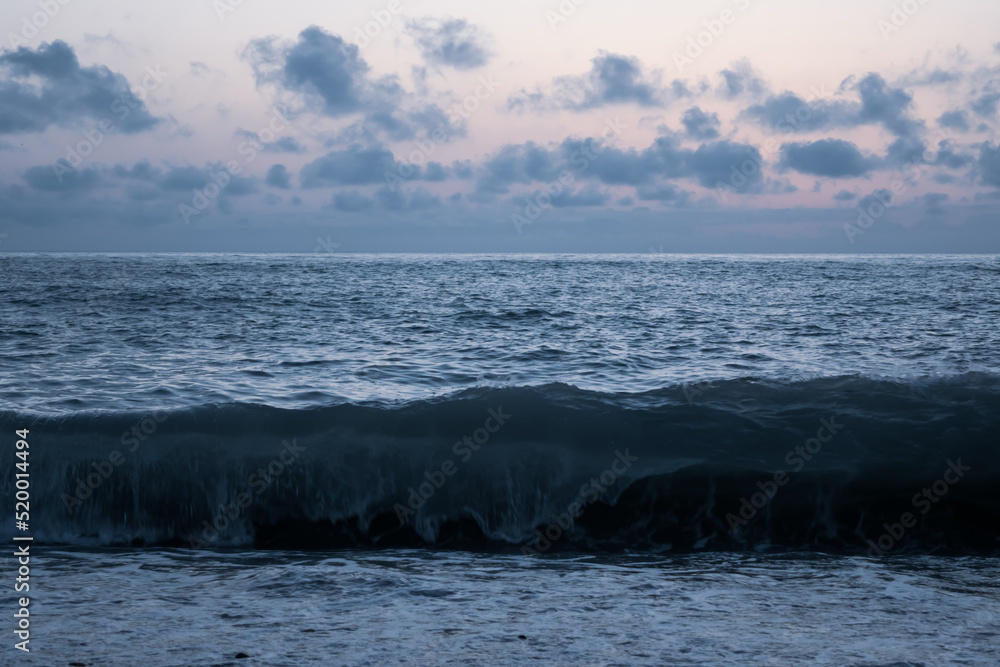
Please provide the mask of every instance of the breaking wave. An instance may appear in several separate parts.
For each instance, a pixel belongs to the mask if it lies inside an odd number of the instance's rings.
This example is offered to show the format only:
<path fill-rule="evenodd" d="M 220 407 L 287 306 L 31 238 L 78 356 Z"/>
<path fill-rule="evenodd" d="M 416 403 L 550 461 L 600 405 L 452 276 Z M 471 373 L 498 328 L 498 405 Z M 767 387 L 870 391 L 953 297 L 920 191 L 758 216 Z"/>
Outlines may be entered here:
<path fill-rule="evenodd" d="M 357 403 L 293 410 L 249 404 L 227 404 L 145 413 L 80 412 L 59 416 L 0 411 L 4 431 L 29 428 L 34 539 L 85 545 L 176 545 L 193 547 L 332 548 L 409 546 L 508 549 L 544 554 L 567 549 L 653 551 L 805 549 L 883 553 L 915 551 L 994 551 L 998 549 L 1000 458 L 1000 376 L 967 374 L 948 378 L 892 380 L 854 376 L 781 382 L 751 378 L 625 394 L 597 393 L 563 385 L 472 389 L 436 399 L 394 403 Z M 12 473 L 0 482 L 6 498 L 14 496 Z"/>

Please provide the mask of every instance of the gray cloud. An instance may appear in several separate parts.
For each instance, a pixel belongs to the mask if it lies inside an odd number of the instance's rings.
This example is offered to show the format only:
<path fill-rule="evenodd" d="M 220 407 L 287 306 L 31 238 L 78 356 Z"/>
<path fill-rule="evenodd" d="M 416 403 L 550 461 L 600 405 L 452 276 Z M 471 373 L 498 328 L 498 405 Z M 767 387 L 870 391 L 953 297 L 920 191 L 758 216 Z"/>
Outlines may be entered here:
<path fill-rule="evenodd" d="M 686 202 L 689 198 L 689 193 L 670 185 L 656 185 L 654 186 L 641 186 L 636 189 L 636 194 L 639 199 L 645 201 L 676 202 Z"/>
<path fill-rule="evenodd" d="M 880 124 L 898 137 L 914 137 L 925 125 L 911 116 L 912 96 L 903 89 L 890 87 L 882 76 L 871 72 L 857 83 L 849 79 L 842 84 L 841 89 L 858 93 L 858 101 L 828 100 L 817 100 L 808 103 L 794 93 L 786 92 L 767 98 L 764 102 L 747 108 L 743 113 L 743 117 L 754 119 L 772 130 L 787 132 L 807 132 L 840 127 L 849 128 L 871 124 Z"/>
<path fill-rule="evenodd" d="M 333 205 L 336 210 L 344 212 L 360 212 L 372 208 L 374 204 L 372 199 L 365 196 L 356 190 L 351 190 L 335 194 L 333 200 Z"/>
<path fill-rule="evenodd" d="M 980 154 L 978 164 L 979 172 L 983 183 L 989 185 L 1000 188 L 1000 146 L 994 146 L 987 142 L 980 147 Z"/>
<path fill-rule="evenodd" d="M 740 116 L 755 120 L 772 130 L 784 132 L 810 132 L 830 127 L 847 125 L 857 106 L 839 101 L 818 100 L 808 102 L 792 92 L 785 92 L 768 98 L 764 102 L 748 107 Z"/>
<path fill-rule="evenodd" d="M 52 125 L 79 126 L 84 120 L 97 121 L 109 120 L 119 132 L 131 134 L 150 129 L 161 120 L 151 115 L 143 101 L 136 97 L 124 77 L 103 66 L 81 67 L 73 49 L 64 41 L 41 44 L 35 51 L 25 47 L 0 54 L 0 127 L 0 134 L 40 132 Z M 41 84 L 35 85 L 33 78 Z"/>
<path fill-rule="evenodd" d="M 253 67 L 258 84 L 275 83 L 288 90 L 297 92 L 317 101 L 324 114 L 335 117 L 361 110 L 373 93 L 373 82 L 368 78 L 369 67 L 361 57 L 357 46 L 345 42 L 341 37 L 328 33 L 315 25 L 301 31 L 296 42 L 287 47 L 279 45 L 274 37 L 252 40 L 243 55 Z"/>
<path fill-rule="evenodd" d="M 581 111 L 617 104 L 634 104 L 644 107 L 662 107 L 671 99 L 687 96 L 689 92 L 683 84 L 675 81 L 670 87 L 661 86 L 659 74 L 646 74 L 638 58 L 602 52 L 592 61 L 591 71 L 583 75 L 558 77 L 553 81 L 549 90 L 530 93 L 524 91 L 508 99 L 508 108 L 514 109 L 530 107 L 542 110 L 551 108 Z"/>
<path fill-rule="evenodd" d="M 96 168 L 89 168 L 74 170 L 58 175 L 51 166 L 36 166 L 28 169 L 24 172 L 23 177 L 30 187 L 39 190 L 54 192 L 62 192 L 85 189 L 89 190 L 100 184 L 103 178 Z"/>
<path fill-rule="evenodd" d="M 235 135 L 257 143 L 261 152 L 272 153 L 280 153 L 301 154 L 306 152 L 306 147 L 293 137 L 285 136 L 269 143 L 263 143 L 257 133 L 244 130 L 238 130 Z"/>
<path fill-rule="evenodd" d="M 927 148 L 924 142 L 912 136 L 905 136 L 897 139 L 888 147 L 885 164 L 889 166 L 895 166 L 900 167 L 921 160 L 923 155 Z"/>
<path fill-rule="evenodd" d="M 923 126 L 922 122 L 911 118 L 907 113 L 912 101 L 912 96 L 902 89 L 890 87 L 880 75 L 871 73 L 859 82 L 856 88 L 861 98 L 861 107 L 857 116 L 857 124 L 880 123 L 887 129 L 900 137 L 911 136 Z"/>
<path fill-rule="evenodd" d="M 344 150 L 334 151 L 311 162 L 303 167 L 300 173 L 300 181 L 303 187 L 310 188 L 337 185 L 359 185 L 385 182 L 385 172 L 397 173 L 399 165 L 390 150 L 383 148 L 363 148 L 357 145 L 353 145 Z"/>
<path fill-rule="evenodd" d="M 690 138 L 698 140 L 711 140 L 718 137 L 720 124 L 719 118 L 716 113 L 706 113 L 696 106 L 689 109 L 685 112 L 681 121 L 685 128 L 686 133 Z"/>
<path fill-rule="evenodd" d="M 242 56 L 252 67 L 258 86 L 267 85 L 294 94 L 308 110 L 330 117 L 339 118 L 357 115 L 363 118 L 343 132 L 337 143 L 376 143 L 384 138 L 395 142 L 429 135 L 440 127 L 450 136 L 464 136 L 464 128 L 435 104 L 415 102 L 406 92 L 395 77 L 374 78 L 367 63 L 362 59 L 358 47 L 316 26 L 310 26 L 301 32 L 293 43 L 284 43 L 273 37 L 252 40 Z M 283 138 L 264 149 L 273 152 L 300 152 L 301 144 L 290 138 Z"/>
<path fill-rule="evenodd" d="M 723 141 L 705 144 L 686 157 L 692 175 L 703 187 L 710 188 L 714 187 L 719 183 L 729 183 L 732 177 L 748 159 L 759 166 L 764 161 L 758 150 L 750 145 Z M 745 184 L 740 186 L 741 191 L 752 191 L 762 182 L 762 170 L 758 167 L 751 175 L 747 176 Z"/>
<path fill-rule="evenodd" d="M 961 131 L 968 131 L 969 127 L 965 111 L 955 110 L 946 112 L 939 117 L 937 121 L 940 126 Z"/>
<path fill-rule="evenodd" d="M 879 166 L 878 158 L 864 156 L 854 143 L 836 139 L 825 139 L 813 142 L 784 144 L 781 148 L 781 166 L 806 174 L 836 178 L 855 177 L 862 176 Z"/>
<path fill-rule="evenodd" d="M 417 188 L 412 191 L 408 191 L 401 188 L 392 188 L 387 185 L 383 185 L 375 190 L 372 196 L 367 195 L 356 189 L 341 191 L 334 195 L 332 203 L 334 209 L 343 212 L 356 213 L 375 209 L 396 213 L 428 210 L 442 205 L 440 198 L 423 188 Z"/>
<path fill-rule="evenodd" d="M 763 94 L 767 92 L 767 84 L 753 68 L 746 58 L 731 65 L 729 69 L 722 70 L 723 85 L 721 91 L 724 96 L 731 99 L 744 94 L 748 94 L 754 96 Z"/>
<path fill-rule="evenodd" d="M 426 18 L 407 22 L 407 30 L 414 38 L 425 60 L 431 63 L 448 66 L 461 70 L 473 69 L 485 65 L 493 55 L 490 48 L 491 37 L 484 31 L 463 19 L 452 19 L 442 20 Z"/>
<path fill-rule="evenodd" d="M 609 195 L 594 188 L 587 188 L 576 191 L 565 191 L 557 196 L 552 198 L 552 204 L 556 207 L 596 207 L 605 205 L 609 199 Z"/>
<path fill-rule="evenodd" d="M 265 184 L 281 189 L 291 189 L 291 176 L 284 164 L 276 163 L 270 167 L 266 175 L 265 180 Z"/>
<path fill-rule="evenodd" d="M 477 191 L 500 194 L 508 192 L 508 185 L 514 183 L 528 183 L 555 179 L 558 173 L 556 166 L 558 158 L 544 148 L 532 142 L 521 145 L 508 145 L 503 147 L 483 164 L 481 176 L 477 185 Z"/>
<path fill-rule="evenodd" d="M 926 213 L 930 215 L 941 215 L 945 213 L 943 206 L 946 203 L 950 200 L 950 195 L 943 193 L 927 193 L 921 197 L 926 206 Z"/>
<path fill-rule="evenodd" d="M 670 184 L 662 183 L 663 179 L 687 179 L 707 188 L 714 188 L 720 183 L 730 183 L 734 172 L 749 164 L 753 167 L 743 172 L 738 190 L 743 193 L 761 192 L 763 182 L 761 153 L 752 145 L 726 141 L 705 143 L 693 150 L 680 147 L 672 137 L 665 135 L 643 150 L 602 147 L 593 139 L 568 139 L 553 150 L 531 143 L 505 146 L 485 161 L 479 169 L 476 196 L 477 201 L 491 201 L 495 195 L 508 193 L 510 185 L 554 181 L 562 172 L 569 172 L 578 180 L 592 180 L 607 185 L 625 185 L 637 187 L 641 199 L 687 203 L 687 194 Z"/>
<path fill-rule="evenodd" d="M 998 107 L 1000 107 L 1000 93 L 993 92 L 981 95 L 971 102 L 971 107 L 972 111 L 981 116 L 989 118 L 997 115 Z"/>

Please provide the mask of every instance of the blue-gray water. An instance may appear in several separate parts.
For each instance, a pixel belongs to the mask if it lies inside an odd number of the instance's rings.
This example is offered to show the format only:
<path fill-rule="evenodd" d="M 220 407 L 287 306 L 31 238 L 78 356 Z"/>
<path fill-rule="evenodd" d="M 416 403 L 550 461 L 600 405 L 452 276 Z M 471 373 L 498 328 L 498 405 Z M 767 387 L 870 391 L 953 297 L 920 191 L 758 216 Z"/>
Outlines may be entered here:
<path fill-rule="evenodd" d="M 993 256 L 705 256 L 11 255 L 0 255 L 0 422 L 4 431 L 31 430 L 32 532 L 36 539 L 37 664 L 523 664 L 996 664 L 1000 654 L 996 632 L 1000 394 L 1000 258 Z M 13 498 L 12 451 L 4 455 L 3 498 Z"/>
<path fill-rule="evenodd" d="M 294 409 L 347 401 L 430 398 L 473 387 L 567 384 L 598 392 L 635 393 L 691 382 L 746 378 L 782 381 L 849 375 L 892 378 L 944 377 L 999 368 L 1000 260 L 995 256 L 458 256 L 316 255 L 8 255 L 0 257 L 3 360 L 9 371 L 0 381 L 0 396 L 10 408 L 40 411 L 131 410 L 241 401 Z"/>

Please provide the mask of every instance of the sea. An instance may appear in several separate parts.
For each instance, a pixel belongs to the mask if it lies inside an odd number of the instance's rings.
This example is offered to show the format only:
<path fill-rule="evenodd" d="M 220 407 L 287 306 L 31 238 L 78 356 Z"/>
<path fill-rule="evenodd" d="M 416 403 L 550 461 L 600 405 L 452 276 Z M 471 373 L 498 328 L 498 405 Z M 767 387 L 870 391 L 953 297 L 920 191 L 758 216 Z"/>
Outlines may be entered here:
<path fill-rule="evenodd" d="M 7 534 L 0 602 L 4 665 L 827 665 L 831 666 L 1000 665 L 1000 255 L 423 255 L 315 253 L 307 254 L 1 254 L 0 271 L 0 488 Z M 30 596 L 30 653 L 17 648 L 18 609 Z M 14 589 L 25 544 L 30 551 L 30 591 Z"/>

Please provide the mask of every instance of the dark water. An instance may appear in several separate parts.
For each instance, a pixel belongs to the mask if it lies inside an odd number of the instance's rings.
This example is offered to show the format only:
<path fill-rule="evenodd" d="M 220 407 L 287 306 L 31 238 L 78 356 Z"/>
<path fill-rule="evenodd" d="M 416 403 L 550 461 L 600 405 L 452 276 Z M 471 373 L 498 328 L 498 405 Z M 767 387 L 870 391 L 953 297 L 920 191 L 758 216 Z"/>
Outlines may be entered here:
<path fill-rule="evenodd" d="M 32 534 L 49 556 L 40 567 L 39 623 L 59 659 L 85 656 L 95 664 L 148 664 L 134 646 L 163 646 L 158 664 L 221 664 L 242 650 L 259 664 L 406 664 L 554 662 L 558 664 L 995 664 L 1000 463 L 1000 258 L 993 256 L 489 256 L 1 255 L 0 265 L 0 429 L 31 429 Z M 280 646 L 260 628 L 286 617 L 296 618 Z M 64 619 L 77 603 L 118 624 Z M 13 497 L 12 457 L 5 455 L 0 493 Z M 393 642 L 416 648 L 391 660 Z"/>

